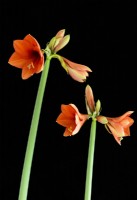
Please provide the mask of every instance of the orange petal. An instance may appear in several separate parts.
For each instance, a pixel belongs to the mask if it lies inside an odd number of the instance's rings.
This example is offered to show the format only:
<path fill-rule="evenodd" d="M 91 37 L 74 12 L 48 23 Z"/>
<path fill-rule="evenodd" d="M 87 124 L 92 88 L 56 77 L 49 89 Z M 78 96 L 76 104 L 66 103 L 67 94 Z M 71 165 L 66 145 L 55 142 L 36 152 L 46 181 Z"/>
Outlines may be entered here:
<path fill-rule="evenodd" d="M 134 120 L 132 118 L 128 117 L 127 117 L 120 122 L 120 123 L 123 127 L 127 127 L 131 126 L 134 122 Z"/>
<path fill-rule="evenodd" d="M 69 67 L 68 68 L 68 72 L 71 77 L 75 80 L 79 82 L 85 82 L 86 78 L 87 77 L 80 74 L 82 73 L 78 73 L 80 72 L 76 70 Z"/>
<path fill-rule="evenodd" d="M 38 47 L 36 48 L 41 49 L 39 43 L 38 42 L 32 35 L 28 34 L 29 35 L 25 36 L 24 40 L 27 41 L 32 44 L 33 47 Z"/>
<path fill-rule="evenodd" d="M 123 120 L 123 119 L 131 115 L 134 111 L 129 111 L 125 113 L 121 116 L 112 118 L 110 118 L 114 120 L 112 121 L 119 122 Z M 108 118 L 109 120 L 109 117 Z"/>
<path fill-rule="evenodd" d="M 33 64 L 35 68 L 35 73 L 38 73 L 42 71 L 44 66 L 44 56 L 40 58 L 38 58 L 32 62 L 34 63 Z"/>
<path fill-rule="evenodd" d="M 30 64 L 30 70 L 28 67 L 24 67 L 22 70 L 22 79 L 25 79 L 23 80 L 27 79 L 32 76 L 35 72 L 35 70 L 33 66 L 32 68 Z"/>
<path fill-rule="evenodd" d="M 92 70 L 88 67 L 84 65 L 75 63 L 63 57 L 62 57 L 65 62 L 72 68 L 76 70 L 85 71 L 92 72 Z"/>
<path fill-rule="evenodd" d="M 64 115 L 69 117 L 73 117 L 75 112 L 75 109 L 70 105 L 66 105 L 62 104 L 61 106 L 61 110 Z"/>
<path fill-rule="evenodd" d="M 15 52 L 11 55 L 11 56 L 8 62 L 9 64 L 18 68 L 23 68 L 25 66 L 29 65 L 29 64 L 31 61 L 31 59 L 27 59 L 21 58 L 23 57 Z"/>
<path fill-rule="evenodd" d="M 75 120 L 65 116 L 65 115 L 61 113 L 58 117 L 56 121 L 57 123 L 65 127 L 68 127 L 72 125 L 73 123 L 74 125 Z"/>
<path fill-rule="evenodd" d="M 32 47 L 31 47 L 29 42 L 28 41 L 20 40 L 15 40 L 13 43 L 14 48 L 17 53 L 21 55 L 23 56 L 21 57 L 27 58 L 31 57 L 30 52 L 32 51 Z"/>

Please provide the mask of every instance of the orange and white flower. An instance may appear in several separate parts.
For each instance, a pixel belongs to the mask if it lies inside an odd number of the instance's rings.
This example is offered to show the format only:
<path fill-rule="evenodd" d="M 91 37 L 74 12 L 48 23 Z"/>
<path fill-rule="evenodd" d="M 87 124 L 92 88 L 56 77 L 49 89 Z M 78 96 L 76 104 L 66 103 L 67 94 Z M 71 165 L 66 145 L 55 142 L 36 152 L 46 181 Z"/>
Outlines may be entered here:
<path fill-rule="evenodd" d="M 56 121 L 59 124 L 65 127 L 66 127 L 64 134 L 64 136 L 70 136 L 74 135 L 79 132 L 80 129 L 85 122 L 88 118 L 88 115 L 86 114 L 81 114 L 76 106 L 73 104 L 66 105 L 62 104 L 61 107 L 61 113 L 58 117 Z"/>
<path fill-rule="evenodd" d="M 134 111 L 129 111 L 127 112 L 121 116 L 119 117 L 114 117 L 114 118 L 102 116 L 101 115 L 97 117 L 97 121 L 105 125 L 105 126 L 109 133 L 111 133 L 114 137 L 117 142 L 121 145 L 121 140 L 126 136 L 130 136 L 130 127 L 134 122 L 134 121 L 130 116 L 133 112 Z"/>
<path fill-rule="evenodd" d="M 60 62 L 62 66 L 73 79 L 79 82 L 85 82 L 87 77 L 89 76 L 88 72 L 92 72 L 92 70 L 88 67 L 84 65 L 80 64 L 78 64 L 67 59 L 59 55 L 54 55 L 53 57 L 57 58 Z"/>

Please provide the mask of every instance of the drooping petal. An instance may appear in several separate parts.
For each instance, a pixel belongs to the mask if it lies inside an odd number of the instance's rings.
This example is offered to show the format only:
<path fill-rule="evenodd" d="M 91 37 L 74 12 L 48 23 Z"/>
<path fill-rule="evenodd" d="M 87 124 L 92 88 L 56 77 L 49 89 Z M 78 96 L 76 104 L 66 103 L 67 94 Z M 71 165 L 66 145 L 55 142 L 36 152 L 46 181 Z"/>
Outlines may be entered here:
<path fill-rule="evenodd" d="M 132 118 L 128 117 L 127 117 L 121 121 L 120 122 L 121 125 L 126 128 L 127 127 L 132 125 L 134 121 Z"/>
<path fill-rule="evenodd" d="M 68 74 L 75 80 L 79 82 L 85 82 L 86 81 L 86 77 L 84 76 L 78 71 L 69 67 L 68 68 Z"/>
<path fill-rule="evenodd" d="M 103 124 L 105 124 L 105 126 L 108 130 L 114 137 L 116 141 L 120 144 L 121 144 L 121 141 L 123 137 L 130 136 L 130 127 L 134 122 L 134 121 L 130 116 L 133 112 L 134 111 L 129 111 L 127 112 L 121 116 L 119 117 L 110 118 L 110 117 L 99 116 L 97 117 L 97 121 Z"/>
<path fill-rule="evenodd" d="M 92 72 L 92 70 L 88 67 L 84 65 L 80 64 L 78 64 L 67 59 L 63 57 L 62 57 L 64 61 L 68 64 L 68 66 L 74 69 L 79 71 L 83 71 Z"/>
<path fill-rule="evenodd" d="M 120 123 L 116 123 L 112 121 L 108 120 L 108 122 L 107 126 L 109 126 L 109 128 L 112 127 L 114 128 L 112 129 L 116 130 L 112 133 L 119 137 L 121 137 L 125 135 L 124 127 L 123 126 L 122 127 Z M 115 133 L 114 134 L 114 132 L 115 132 Z"/>
<path fill-rule="evenodd" d="M 118 122 L 122 121 L 123 119 L 131 115 L 134 111 L 127 111 L 127 112 L 122 115 L 123 116 L 115 117 L 114 116 L 113 121 Z M 108 118 L 109 120 L 109 117 Z"/>
<path fill-rule="evenodd" d="M 113 136 L 119 145 L 121 145 L 121 141 L 123 137 L 121 134 L 121 136 L 119 135 L 118 134 L 114 127 L 109 124 L 107 124 L 108 128 L 109 128 L 110 132 Z"/>

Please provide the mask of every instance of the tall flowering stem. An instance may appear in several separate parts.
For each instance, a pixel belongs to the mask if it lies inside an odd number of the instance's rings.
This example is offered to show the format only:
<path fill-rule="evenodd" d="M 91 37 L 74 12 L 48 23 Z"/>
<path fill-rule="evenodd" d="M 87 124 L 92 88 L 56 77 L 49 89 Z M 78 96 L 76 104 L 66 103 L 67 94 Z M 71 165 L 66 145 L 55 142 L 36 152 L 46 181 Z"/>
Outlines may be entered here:
<path fill-rule="evenodd" d="M 87 165 L 86 178 L 85 189 L 85 193 L 84 200 L 91 200 L 92 188 L 93 172 L 94 156 L 95 145 L 96 131 L 96 120 L 94 117 L 92 120 L 90 132 L 89 144 L 88 155 Z"/>
<path fill-rule="evenodd" d="M 50 57 L 47 57 L 44 68 L 42 72 L 36 99 L 33 114 L 30 129 L 28 140 L 25 157 L 22 174 L 21 181 L 20 185 L 19 196 L 18 200 L 26 200 L 27 198 L 29 182 L 31 169 L 33 157 L 35 144 L 37 133 L 38 126 L 42 104 L 43 96 L 44 96 L 44 92 L 46 85 L 48 74 L 50 63 Z"/>
<path fill-rule="evenodd" d="M 29 181 L 34 150 L 37 132 L 41 109 L 44 92 L 46 85 L 49 68 L 50 64 L 50 60 L 53 58 L 57 58 L 60 62 L 62 66 L 73 79 L 79 82 L 84 82 L 88 76 L 88 72 L 92 72 L 92 70 L 87 66 L 75 63 L 57 54 L 57 52 L 66 46 L 70 39 L 70 35 L 65 35 L 65 29 L 61 29 L 63 30 L 58 31 L 56 35 L 47 44 L 45 49 L 41 49 L 41 48 L 37 40 L 33 36 L 29 34 L 22 40 L 15 40 L 13 43 L 14 48 L 14 52 L 9 59 L 8 63 L 13 66 L 22 69 L 22 79 L 27 79 L 33 75 L 42 72 L 36 100 L 32 118 L 28 140 L 25 157 L 21 180 L 19 195 L 18 200 L 26 200 L 27 198 Z M 74 105 L 73 115 L 76 111 L 77 116 L 82 118 L 84 123 L 88 116 L 81 116 L 77 110 Z M 44 54 L 45 53 L 47 58 L 44 66 Z"/>

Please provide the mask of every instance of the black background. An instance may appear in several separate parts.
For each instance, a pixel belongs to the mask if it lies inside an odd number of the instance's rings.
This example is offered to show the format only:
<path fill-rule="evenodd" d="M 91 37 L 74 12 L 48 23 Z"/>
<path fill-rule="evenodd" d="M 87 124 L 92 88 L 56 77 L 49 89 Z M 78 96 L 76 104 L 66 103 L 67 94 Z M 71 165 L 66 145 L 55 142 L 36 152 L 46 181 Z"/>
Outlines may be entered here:
<path fill-rule="evenodd" d="M 33 161 L 28 194 L 28 199 L 39 200 L 52 200 L 56 199 L 65 200 L 84 200 L 84 195 L 85 179 L 89 137 L 90 125 L 91 121 L 86 122 L 78 134 L 72 137 L 63 137 L 64 128 L 55 122 L 57 117 L 60 113 L 60 104 L 65 104 L 74 103 L 79 109 L 80 113 L 86 113 L 84 94 L 86 83 L 92 87 L 96 101 L 100 98 L 102 105 L 102 115 L 113 117 L 119 116 L 130 110 L 135 110 L 131 117 L 136 121 L 131 128 L 131 137 L 124 138 L 121 147 L 117 144 L 112 135 L 108 134 L 103 125 L 97 123 L 97 131 L 94 164 L 94 174 L 93 181 L 92 200 L 117 200 L 137 200 L 137 127 L 136 123 L 137 117 L 136 113 L 137 103 L 136 75 L 137 59 L 137 6 L 131 1 L 110 1 L 111 3 L 103 1 L 53 1 L 37 2 L 30 4 L 23 1 L 12 2 L 4 1 L 0 7 L 0 81 L 1 95 L 0 114 L 2 118 L 0 135 L 2 136 L 1 144 L 2 154 L 1 165 L 4 169 L 0 171 L 2 176 L 1 182 L 2 190 L 0 200 L 17 200 L 22 169 L 27 141 L 31 119 L 40 78 L 41 74 L 37 74 L 26 80 L 21 80 L 21 70 L 9 65 L 8 60 L 13 52 L 13 40 L 18 39 L 22 39 L 29 33 L 36 38 L 42 48 L 45 48 L 47 42 L 61 29 L 66 29 L 66 34 L 70 34 L 71 39 L 67 46 L 59 52 L 59 54 L 75 62 L 89 66 L 93 71 L 90 75 L 85 83 L 78 83 L 69 77 L 61 66 L 58 60 L 52 60 L 45 92 L 39 125 Z"/>

